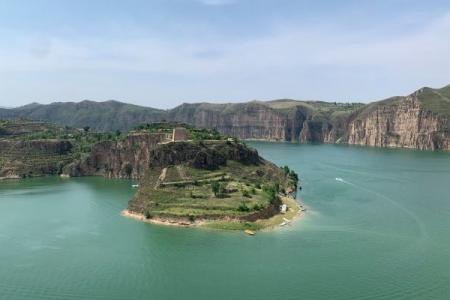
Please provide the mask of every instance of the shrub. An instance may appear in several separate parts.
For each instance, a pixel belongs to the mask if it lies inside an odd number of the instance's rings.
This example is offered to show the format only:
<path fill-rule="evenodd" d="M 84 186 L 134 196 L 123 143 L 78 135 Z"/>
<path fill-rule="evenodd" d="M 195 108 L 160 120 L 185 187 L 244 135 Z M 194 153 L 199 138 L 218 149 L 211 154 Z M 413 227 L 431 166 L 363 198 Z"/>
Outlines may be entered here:
<path fill-rule="evenodd" d="M 259 211 L 260 210 L 264 208 L 263 206 L 258 204 L 254 204 L 253 206 L 253 210 Z"/>
<path fill-rule="evenodd" d="M 291 170 L 289 174 L 289 177 L 296 182 L 298 182 L 298 175 L 295 171 Z"/>
<path fill-rule="evenodd" d="M 217 181 L 213 181 L 215 182 L 212 182 L 211 187 L 212 191 L 217 198 L 218 193 L 219 195 L 220 189 L 220 185 Z"/>
<path fill-rule="evenodd" d="M 250 210 L 246 204 L 245 203 L 241 203 L 238 208 L 238 211 L 243 212 L 248 212 Z"/>
<path fill-rule="evenodd" d="M 276 193 L 279 193 L 280 189 L 280 184 L 279 183 L 275 183 L 274 185 L 274 189 Z"/>
<path fill-rule="evenodd" d="M 247 189 L 243 189 L 242 191 L 242 195 L 245 197 L 251 198 L 249 197 L 251 197 L 249 191 Z"/>
<path fill-rule="evenodd" d="M 254 195 L 256 195 L 256 190 L 253 186 L 253 188 L 251 188 L 250 192 Z"/>
<path fill-rule="evenodd" d="M 151 219 L 153 217 L 151 213 L 149 213 L 151 212 L 147 210 L 146 212 L 145 210 L 145 214 L 144 214 L 146 219 Z"/>

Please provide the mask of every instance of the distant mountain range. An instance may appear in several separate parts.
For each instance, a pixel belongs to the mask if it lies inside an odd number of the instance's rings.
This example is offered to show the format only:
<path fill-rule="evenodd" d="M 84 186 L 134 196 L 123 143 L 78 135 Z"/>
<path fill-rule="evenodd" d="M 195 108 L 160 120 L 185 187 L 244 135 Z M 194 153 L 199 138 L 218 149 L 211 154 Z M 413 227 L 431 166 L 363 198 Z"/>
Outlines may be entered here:
<path fill-rule="evenodd" d="M 87 100 L 78 103 L 68 102 L 59 102 L 46 105 L 35 103 L 11 109 L 0 109 L 0 119 L 15 119 L 19 118 L 52 122 L 62 126 L 81 127 L 88 126 L 98 131 L 128 130 L 139 124 L 160 121 L 173 121 L 187 123 L 198 127 L 215 128 L 223 134 L 232 135 L 245 139 L 253 139 L 329 143 L 343 143 L 384 147 L 400 147 L 435 150 L 450 150 L 450 85 L 440 89 L 423 88 L 407 96 L 395 97 L 369 104 L 304 101 L 285 99 L 264 102 L 260 101 L 221 104 L 203 103 L 183 104 L 169 110 L 164 110 L 128 104 L 116 101 L 96 102 Z"/>

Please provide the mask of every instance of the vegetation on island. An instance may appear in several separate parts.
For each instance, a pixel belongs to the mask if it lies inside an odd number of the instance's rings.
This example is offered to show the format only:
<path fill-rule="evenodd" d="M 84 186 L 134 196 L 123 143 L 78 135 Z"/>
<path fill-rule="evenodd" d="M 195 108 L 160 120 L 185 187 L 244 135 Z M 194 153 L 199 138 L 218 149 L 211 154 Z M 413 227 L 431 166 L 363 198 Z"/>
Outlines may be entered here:
<path fill-rule="evenodd" d="M 148 219 L 164 220 L 168 222 L 186 224 L 206 221 L 205 226 L 215 228 L 238 229 L 259 229 L 266 226 L 255 221 L 268 219 L 279 213 L 279 207 L 283 202 L 283 198 L 295 193 L 298 181 L 298 175 L 287 167 L 281 168 L 257 156 L 257 160 L 251 159 L 237 159 L 229 155 L 225 161 L 211 168 L 196 164 L 194 159 L 188 159 L 180 163 L 171 164 L 150 168 L 140 183 L 140 187 L 134 198 L 129 202 L 128 211 L 143 215 Z M 210 151 L 220 156 L 219 151 L 232 152 L 254 151 L 243 144 L 235 141 L 216 141 L 199 146 L 199 153 L 203 151 Z"/>
<path fill-rule="evenodd" d="M 164 133 L 171 134 L 174 127 L 182 127 L 186 129 L 187 133 L 187 139 L 195 141 L 214 140 L 221 140 L 229 138 L 220 134 L 215 128 L 211 129 L 201 128 L 197 128 L 185 123 L 167 122 L 157 122 L 151 123 L 141 124 L 135 127 L 133 131 L 141 132 L 158 133 Z"/>
<path fill-rule="evenodd" d="M 26 177 L 46 175 L 56 175 L 61 174 L 64 166 L 89 154 L 95 144 L 106 141 L 113 141 L 122 139 L 125 135 L 118 131 L 110 133 L 106 132 L 92 132 L 88 126 L 79 129 L 67 127 L 60 127 L 50 123 L 22 120 L 12 121 L 3 119 L 0 123 L 0 176 L 10 173 L 14 174 L 19 177 Z"/>

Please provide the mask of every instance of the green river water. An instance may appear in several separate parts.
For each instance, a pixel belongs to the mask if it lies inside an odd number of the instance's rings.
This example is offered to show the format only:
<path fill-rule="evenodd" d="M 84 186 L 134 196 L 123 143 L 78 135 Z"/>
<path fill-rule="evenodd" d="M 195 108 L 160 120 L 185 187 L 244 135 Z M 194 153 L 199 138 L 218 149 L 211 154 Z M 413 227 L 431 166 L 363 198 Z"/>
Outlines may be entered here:
<path fill-rule="evenodd" d="M 299 172 L 303 187 L 299 196 L 308 208 L 306 215 L 291 226 L 250 237 L 240 232 L 226 232 L 197 229 L 171 228 L 141 223 L 119 215 L 134 192 L 129 181 L 109 180 L 101 178 L 80 178 L 62 179 L 55 177 L 0 182 L 0 299 L 450 299 L 450 154 L 399 150 L 387 150 L 329 145 L 306 145 L 263 143 L 250 143 L 266 158 L 280 165 L 287 165 Z"/>

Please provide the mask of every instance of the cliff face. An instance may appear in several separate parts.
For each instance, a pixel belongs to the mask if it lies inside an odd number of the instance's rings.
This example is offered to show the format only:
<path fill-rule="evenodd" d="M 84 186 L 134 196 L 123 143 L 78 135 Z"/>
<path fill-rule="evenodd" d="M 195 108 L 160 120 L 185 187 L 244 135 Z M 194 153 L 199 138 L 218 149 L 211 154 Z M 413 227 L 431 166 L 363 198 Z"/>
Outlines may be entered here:
<path fill-rule="evenodd" d="M 406 97 L 397 97 L 364 105 L 360 103 L 341 103 L 310 101 L 298 101 L 286 99 L 265 102 L 255 101 L 244 103 L 213 104 L 209 103 L 185 104 L 166 111 L 130 105 L 113 101 L 99 103 L 88 101 L 77 103 L 56 103 L 48 105 L 35 104 L 13 109 L 0 109 L 0 118 L 25 118 L 52 121 L 59 124 L 79 127 L 90 126 L 93 130 L 105 131 L 118 129 L 127 130 L 142 123 L 165 120 L 185 123 L 201 128 L 216 128 L 220 133 L 245 139 L 275 140 L 308 143 L 345 143 L 381 147 L 402 147 L 432 150 L 449 150 L 450 96 L 450 85 L 441 89 L 424 88 Z M 0 137 L 2 133 L 0 125 Z"/>
<path fill-rule="evenodd" d="M 348 125 L 347 141 L 349 144 L 364 145 L 380 147 L 397 147 L 418 149 L 425 150 L 450 150 L 450 143 L 449 118 L 424 110 L 419 98 L 419 92 L 410 96 L 385 102 L 369 108 L 352 117 Z"/>
<path fill-rule="evenodd" d="M 255 165 L 259 163 L 260 159 L 257 151 L 246 147 L 240 143 L 225 141 L 205 141 L 200 143 L 186 142 L 179 142 L 163 144 L 151 150 L 150 155 L 150 165 L 153 167 L 165 167 L 189 162 L 194 168 L 213 170 L 226 163 L 227 159 L 239 162 L 243 164 L 251 164 Z"/>
<path fill-rule="evenodd" d="M 127 136 L 125 140 L 119 141 L 107 141 L 96 144 L 88 155 L 64 167 L 63 171 L 63 175 L 72 176 L 104 176 L 110 178 L 141 178 L 150 167 L 165 167 L 170 165 L 174 165 L 190 161 L 193 167 L 205 169 L 215 169 L 225 164 L 227 160 L 232 160 L 247 164 L 257 164 L 259 161 L 258 153 L 254 150 L 246 147 L 239 143 L 227 142 L 226 141 L 197 143 L 189 142 L 171 142 L 167 143 L 165 139 L 165 134 L 148 134 L 142 133 Z"/>
<path fill-rule="evenodd" d="M 66 166 L 63 171 L 63 175 L 74 176 L 104 176 L 110 178 L 138 178 L 144 174 L 147 170 L 151 160 L 151 151 L 155 148 L 157 144 L 165 140 L 165 134 L 151 134 L 142 133 L 138 134 L 130 134 L 125 139 L 117 141 L 106 141 L 95 144 L 90 153 L 78 160 Z"/>
<path fill-rule="evenodd" d="M 236 136 L 245 139 L 286 140 L 287 117 L 285 115 L 259 103 L 249 103 L 247 104 L 229 104 L 222 105 L 200 104 L 184 104 L 169 113 L 168 119 L 172 121 L 181 122 L 189 124 L 199 128 L 215 128 L 221 133 L 225 135 Z"/>

